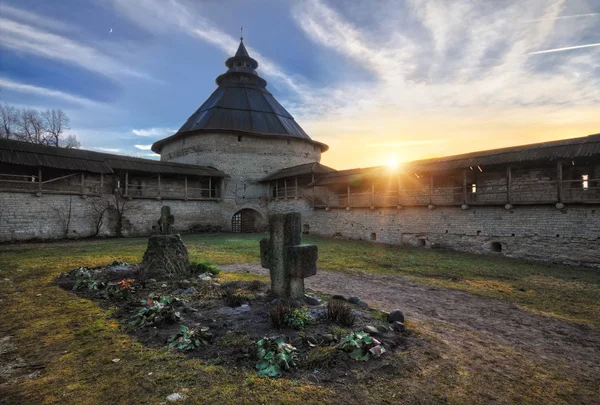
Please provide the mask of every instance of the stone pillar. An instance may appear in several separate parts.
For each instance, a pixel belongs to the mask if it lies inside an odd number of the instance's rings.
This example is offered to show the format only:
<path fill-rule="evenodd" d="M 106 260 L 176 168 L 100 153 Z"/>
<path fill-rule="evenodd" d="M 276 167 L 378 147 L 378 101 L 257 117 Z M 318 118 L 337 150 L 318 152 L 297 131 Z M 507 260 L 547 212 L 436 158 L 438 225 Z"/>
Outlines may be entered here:
<path fill-rule="evenodd" d="M 270 233 L 270 238 L 260 240 L 261 262 L 262 266 L 270 270 L 271 284 L 271 289 L 274 295 L 281 298 L 295 300 L 304 298 L 304 278 L 315 275 L 317 270 L 316 265 L 318 254 L 317 245 L 301 245 L 301 234 L 302 230 L 300 213 L 288 213 L 286 214 L 274 214 L 269 217 Z"/>

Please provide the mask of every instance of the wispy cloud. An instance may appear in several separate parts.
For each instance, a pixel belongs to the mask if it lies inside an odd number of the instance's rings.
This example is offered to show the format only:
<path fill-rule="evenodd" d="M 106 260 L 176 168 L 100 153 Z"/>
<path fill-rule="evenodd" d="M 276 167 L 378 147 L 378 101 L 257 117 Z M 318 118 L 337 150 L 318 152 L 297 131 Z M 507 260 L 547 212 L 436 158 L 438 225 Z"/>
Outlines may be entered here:
<path fill-rule="evenodd" d="M 10 12 L 0 17 L 0 45 L 15 52 L 31 54 L 42 57 L 65 62 L 112 78 L 127 77 L 134 77 L 152 80 L 150 76 L 129 66 L 113 55 L 117 53 L 124 54 L 118 45 L 110 44 L 110 50 L 105 47 L 101 50 L 91 45 L 90 40 L 86 44 L 72 39 L 68 36 L 51 32 L 52 29 L 67 29 L 63 23 L 58 25 L 55 21 L 50 19 L 45 23 L 38 23 L 46 18 L 45 17 L 11 7 Z"/>
<path fill-rule="evenodd" d="M 198 12 L 198 3 L 193 6 L 177 0 L 113 0 L 115 7 L 119 12 L 150 32 L 157 33 L 171 30 L 173 26 L 191 37 L 199 39 L 220 49 L 229 56 L 236 50 L 240 39 L 227 34 Z M 293 76 L 287 73 L 274 61 L 262 55 L 254 48 L 247 46 L 248 51 L 255 59 L 259 60 L 261 72 L 273 79 L 276 83 L 284 86 L 299 94 L 303 94 L 307 91 L 306 87 Z"/>
<path fill-rule="evenodd" d="M 574 46 L 568 47 L 558 48 L 540 51 L 531 52 L 527 53 L 530 55 L 541 54 L 559 52 L 573 50 L 585 48 L 594 47 L 600 46 L 600 43 L 593 43 L 595 44 L 590 44 Z"/>
<path fill-rule="evenodd" d="M 14 20 L 18 20 L 24 23 L 31 24 L 38 27 L 43 27 L 51 30 L 60 31 L 71 31 L 75 28 L 62 22 L 51 18 L 47 16 L 43 16 L 21 9 L 9 5 L 4 2 L 1 6 L 1 13 L 3 17 L 8 17 Z"/>
<path fill-rule="evenodd" d="M 144 145 L 137 144 L 134 146 L 138 149 L 143 150 L 151 150 L 151 148 L 152 144 Z"/>
<path fill-rule="evenodd" d="M 148 128 L 144 129 L 133 129 L 132 132 L 135 135 L 143 137 L 163 137 L 171 135 L 177 131 L 176 129 L 166 128 Z"/>
<path fill-rule="evenodd" d="M 18 92 L 32 94 L 43 97 L 49 97 L 62 100 L 71 103 L 84 106 L 90 106 L 97 107 L 102 106 L 102 104 L 89 99 L 56 90 L 13 81 L 9 79 L 0 77 L 0 88 L 6 89 Z"/>
<path fill-rule="evenodd" d="M 544 18 L 525 20 L 521 21 L 525 23 L 526 23 L 543 21 L 549 19 L 561 20 L 562 19 L 569 19 L 587 17 L 593 17 L 600 16 L 600 13 L 588 13 L 584 14 L 580 14 L 572 15 L 560 16 Z"/>
<path fill-rule="evenodd" d="M 109 153 L 118 154 L 122 152 L 122 149 L 118 148 L 110 148 L 98 146 L 92 146 L 88 147 L 83 147 L 82 149 L 92 150 L 95 151 Z"/>

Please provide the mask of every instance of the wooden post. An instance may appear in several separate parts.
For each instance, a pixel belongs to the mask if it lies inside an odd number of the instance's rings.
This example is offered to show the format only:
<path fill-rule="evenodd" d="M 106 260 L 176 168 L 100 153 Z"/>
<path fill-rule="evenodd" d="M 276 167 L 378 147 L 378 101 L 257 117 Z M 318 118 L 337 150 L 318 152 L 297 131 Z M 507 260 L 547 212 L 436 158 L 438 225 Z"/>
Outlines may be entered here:
<path fill-rule="evenodd" d="M 399 173 L 398 176 L 397 186 L 398 200 L 398 205 L 401 205 L 401 178 Z"/>
<path fill-rule="evenodd" d="M 101 195 L 103 194 L 103 190 L 104 182 L 103 173 L 100 173 L 100 190 L 99 194 Z"/>
<path fill-rule="evenodd" d="M 219 195 L 219 199 L 222 200 L 223 200 L 224 196 L 225 186 L 225 177 L 222 177 L 221 180 L 221 187 Z"/>
<path fill-rule="evenodd" d="M 42 170 L 40 166 L 38 169 L 38 190 L 41 194 L 42 190 Z"/>
<path fill-rule="evenodd" d="M 375 205 L 375 185 L 373 180 L 372 182 L 371 199 L 371 206 L 374 207 Z"/>
<path fill-rule="evenodd" d="M 433 173 L 431 173 L 430 178 L 430 184 L 429 203 L 432 204 L 433 202 L 432 198 L 433 196 L 433 184 L 434 178 Z"/>
<path fill-rule="evenodd" d="M 212 198 L 212 178 L 213 177 L 209 176 L 209 198 Z"/>
<path fill-rule="evenodd" d="M 161 176 L 159 172 L 158 177 L 158 195 L 160 198 L 161 194 Z"/>
<path fill-rule="evenodd" d="M 82 172 L 81 175 L 81 186 L 80 190 L 81 194 L 85 194 L 84 191 L 85 191 L 84 186 L 84 178 L 85 180 L 84 172 Z"/>
<path fill-rule="evenodd" d="M 315 187 L 313 184 L 312 191 L 312 206 L 314 209 L 315 205 Z"/>
<path fill-rule="evenodd" d="M 295 182 L 295 198 L 298 199 L 298 178 L 296 177 L 294 178 Z"/>
<path fill-rule="evenodd" d="M 278 180 L 276 180 L 275 183 L 275 198 L 278 199 L 279 197 Z"/>
<path fill-rule="evenodd" d="M 184 197 L 187 201 L 188 195 L 188 179 L 186 174 L 184 177 Z"/>
<path fill-rule="evenodd" d="M 329 186 L 327 186 L 326 189 L 326 207 L 329 208 Z"/>
<path fill-rule="evenodd" d="M 350 207 L 351 205 L 351 196 L 350 185 L 348 182 L 347 187 L 347 207 Z"/>
<path fill-rule="evenodd" d="M 563 198 L 563 190 L 562 185 L 563 181 L 563 177 L 562 162 L 558 160 L 557 165 L 557 198 L 558 202 L 562 202 Z"/>
<path fill-rule="evenodd" d="M 463 169 L 462 173 L 463 177 L 463 204 L 467 204 L 467 173 L 466 169 Z"/>
<path fill-rule="evenodd" d="M 512 170 L 511 166 L 507 166 L 507 204 L 510 204 L 512 200 L 512 194 L 511 196 L 512 190 Z"/>
<path fill-rule="evenodd" d="M 284 179 L 284 196 L 286 200 L 288 196 L 287 183 L 287 179 Z"/>
<path fill-rule="evenodd" d="M 125 174 L 125 194 L 123 195 L 128 196 L 128 184 L 129 180 L 128 171 L 126 171 Z"/>

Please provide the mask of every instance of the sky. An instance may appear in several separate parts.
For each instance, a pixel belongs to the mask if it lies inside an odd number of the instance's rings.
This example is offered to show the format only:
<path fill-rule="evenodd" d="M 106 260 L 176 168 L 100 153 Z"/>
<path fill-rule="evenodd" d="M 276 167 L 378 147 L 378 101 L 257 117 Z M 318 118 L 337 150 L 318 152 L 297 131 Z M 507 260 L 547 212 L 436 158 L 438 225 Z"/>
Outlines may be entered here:
<path fill-rule="evenodd" d="M 321 162 L 338 169 L 371 166 L 551 140 L 584 136 L 600 132 L 600 0 L 344 0 L 203 0 L 0 0 L 0 102 L 23 108 L 63 108 L 71 118 L 71 132 L 77 135 L 85 149 L 156 158 L 149 146 L 157 140 L 173 134 L 216 88 L 215 78 L 226 70 L 224 61 L 236 52 L 242 24 L 245 44 L 251 56 L 259 62 L 258 73 L 268 81 L 268 88 L 312 138 L 330 145 Z"/>

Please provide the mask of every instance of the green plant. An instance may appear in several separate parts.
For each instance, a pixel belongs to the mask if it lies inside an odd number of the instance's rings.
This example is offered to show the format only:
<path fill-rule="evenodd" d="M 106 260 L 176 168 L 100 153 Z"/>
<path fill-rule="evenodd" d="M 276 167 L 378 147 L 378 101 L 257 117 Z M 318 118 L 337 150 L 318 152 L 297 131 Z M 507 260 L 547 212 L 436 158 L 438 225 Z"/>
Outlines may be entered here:
<path fill-rule="evenodd" d="M 131 279 L 124 279 L 116 283 L 110 283 L 106 284 L 105 288 L 99 292 L 100 296 L 107 299 L 110 298 L 116 298 L 122 300 L 126 300 L 130 298 L 134 290 L 133 284 L 135 280 Z"/>
<path fill-rule="evenodd" d="M 313 319 L 305 308 L 298 308 L 288 312 L 284 317 L 284 324 L 291 327 L 295 329 L 302 329 L 308 325 L 313 322 Z"/>
<path fill-rule="evenodd" d="M 85 267 L 81 267 L 75 271 L 75 285 L 73 286 L 73 290 L 79 290 L 86 289 L 95 290 L 99 290 L 105 287 L 104 283 L 93 278 L 91 271 Z"/>
<path fill-rule="evenodd" d="M 169 296 L 162 296 L 155 299 L 149 296 L 147 300 L 140 301 L 146 306 L 141 309 L 130 324 L 130 326 L 139 327 L 143 327 L 151 325 L 154 326 L 164 323 L 172 323 L 178 321 L 180 318 L 180 313 L 175 310 L 173 303 L 178 300 Z"/>
<path fill-rule="evenodd" d="M 385 351 L 383 345 L 376 339 L 361 331 L 357 332 L 354 332 L 344 337 L 338 345 L 341 350 L 348 352 L 353 359 L 361 361 L 366 361 L 372 358 L 380 357 Z"/>
<path fill-rule="evenodd" d="M 257 356 L 259 360 L 256 365 L 259 376 L 276 377 L 280 377 L 283 371 L 288 370 L 292 367 L 296 367 L 297 356 L 296 353 L 297 349 L 289 344 L 285 343 L 283 337 L 273 337 L 271 338 L 263 338 L 257 342 Z"/>
<path fill-rule="evenodd" d="M 287 314 L 291 311 L 291 307 L 288 305 L 279 303 L 269 308 L 269 316 L 272 326 L 276 328 L 280 328 L 285 325 L 285 321 Z"/>
<path fill-rule="evenodd" d="M 188 328 L 184 325 L 181 325 L 179 332 L 172 335 L 168 338 L 169 347 L 179 350 L 184 351 L 190 351 L 202 345 L 206 345 L 210 339 L 211 335 L 201 332 L 197 332 Z"/>
<path fill-rule="evenodd" d="M 191 274 L 195 274 L 210 273 L 214 275 L 218 275 L 220 273 L 220 269 L 213 265 L 205 262 L 197 262 L 193 263 L 190 263 L 188 269 Z"/>
<path fill-rule="evenodd" d="M 341 325 L 350 327 L 354 324 L 355 316 L 352 312 L 351 308 L 343 302 L 338 300 L 332 300 L 327 303 L 327 318 L 331 321 Z"/>

